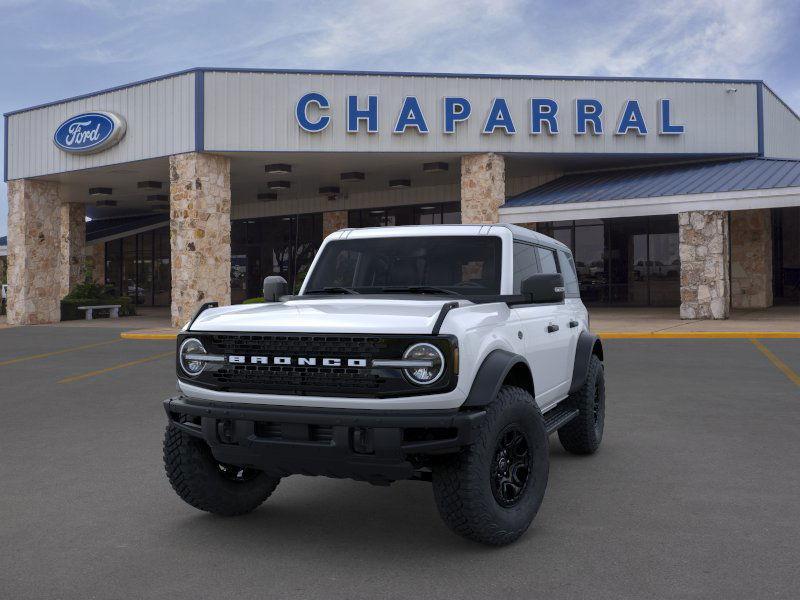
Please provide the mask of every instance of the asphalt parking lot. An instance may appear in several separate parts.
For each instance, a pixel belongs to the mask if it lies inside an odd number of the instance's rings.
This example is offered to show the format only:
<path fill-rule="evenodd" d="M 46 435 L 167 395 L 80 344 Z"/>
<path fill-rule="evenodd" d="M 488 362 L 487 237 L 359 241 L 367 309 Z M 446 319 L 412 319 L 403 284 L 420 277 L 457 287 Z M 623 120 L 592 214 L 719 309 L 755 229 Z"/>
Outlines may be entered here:
<path fill-rule="evenodd" d="M 121 341 L 117 329 L 42 327 L 0 329 L 0 597 L 7 598 L 534 598 L 797 598 L 800 591 L 800 386 L 789 375 L 800 373 L 800 340 L 761 340 L 766 352 L 748 340 L 606 340 L 607 401 L 606 436 L 599 454 L 586 458 L 567 455 L 551 437 L 551 474 L 545 502 L 530 531 L 518 543 L 502 549 L 485 548 L 452 535 L 439 520 L 428 483 L 402 482 L 385 489 L 351 481 L 296 477 L 282 481 L 274 496 L 250 516 L 228 519 L 210 516 L 186 506 L 169 487 L 161 463 L 161 439 L 165 422 L 161 400 L 175 391 L 171 341 Z M 790 370 L 779 370 L 769 354 Z"/>

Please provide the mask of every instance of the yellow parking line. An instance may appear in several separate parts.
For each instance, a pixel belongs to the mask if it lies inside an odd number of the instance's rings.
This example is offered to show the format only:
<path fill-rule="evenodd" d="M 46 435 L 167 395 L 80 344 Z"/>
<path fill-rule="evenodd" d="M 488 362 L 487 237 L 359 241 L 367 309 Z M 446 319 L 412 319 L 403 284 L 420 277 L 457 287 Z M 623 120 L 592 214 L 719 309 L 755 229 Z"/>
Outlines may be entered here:
<path fill-rule="evenodd" d="M 27 356 L 20 357 L 3 361 L 0 362 L 0 366 L 4 366 L 30 360 L 39 359 L 67 353 L 101 346 L 117 342 L 121 340 L 116 339 L 107 341 L 83 345 L 50 352 Z"/>
<path fill-rule="evenodd" d="M 168 356 L 174 355 L 174 351 L 170 351 L 154 355 L 140 359 L 89 372 L 65 378 L 57 382 L 60 383 L 69 383 L 110 372 L 116 370 L 133 366 L 149 362 Z"/>
<path fill-rule="evenodd" d="M 174 340 L 177 336 L 177 332 L 173 333 L 145 333 L 123 332 L 119 334 L 122 339 L 143 340 Z"/>
<path fill-rule="evenodd" d="M 755 339 L 749 340 L 765 355 L 768 360 L 790 380 L 798 386 L 800 386 L 800 376 L 794 372 L 791 368 L 782 361 L 759 341 Z"/>
<path fill-rule="evenodd" d="M 728 331 L 724 332 L 598 332 L 597 335 L 603 339 L 796 339 L 800 338 L 800 332 L 733 332 Z"/>

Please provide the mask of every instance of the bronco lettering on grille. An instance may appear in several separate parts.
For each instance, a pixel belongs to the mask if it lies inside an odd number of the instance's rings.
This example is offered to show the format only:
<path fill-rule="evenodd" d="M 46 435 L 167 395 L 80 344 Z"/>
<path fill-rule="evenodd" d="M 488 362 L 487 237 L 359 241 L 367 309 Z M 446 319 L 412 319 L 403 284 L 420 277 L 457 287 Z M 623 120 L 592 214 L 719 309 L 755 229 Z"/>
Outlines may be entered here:
<path fill-rule="evenodd" d="M 285 366 L 310 366 L 339 367 L 343 366 L 359 368 L 367 368 L 367 359 L 354 358 L 346 359 L 330 357 L 319 358 L 313 357 L 250 356 L 238 355 L 228 355 L 227 362 L 233 364 L 255 364 Z"/>

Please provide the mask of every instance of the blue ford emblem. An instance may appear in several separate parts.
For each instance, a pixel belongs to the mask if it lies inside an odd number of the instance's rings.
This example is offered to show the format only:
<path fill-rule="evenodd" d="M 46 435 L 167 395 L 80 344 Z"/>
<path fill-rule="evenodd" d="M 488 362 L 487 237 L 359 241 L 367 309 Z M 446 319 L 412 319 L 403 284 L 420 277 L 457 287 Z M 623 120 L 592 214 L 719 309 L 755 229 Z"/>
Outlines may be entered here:
<path fill-rule="evenodd" d="M 126 132 L 126 123 L 122 117 L 114 113 L 106 111 L 97 111 L 77 115 L 65 121 L 59 126 L 54 135 L 54 142 L 59 148 L 68 153 L 85 154 L 98 152 L 114 145 L 120 141 Z"/>

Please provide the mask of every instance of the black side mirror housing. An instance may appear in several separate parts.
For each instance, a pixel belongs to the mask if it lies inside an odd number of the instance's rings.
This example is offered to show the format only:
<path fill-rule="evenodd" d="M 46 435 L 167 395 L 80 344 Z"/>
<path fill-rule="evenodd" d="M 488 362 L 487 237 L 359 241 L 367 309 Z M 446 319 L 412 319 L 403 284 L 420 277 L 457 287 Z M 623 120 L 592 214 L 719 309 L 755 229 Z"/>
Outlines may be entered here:
<path fill-rule="evenodd" d="M 279 302 L 280 297 L 288 294 L 288 282 L 281 276 L 274 275 L 265 277 L 263 284 L 263 294 L 265 302 Z"/>
<path fill-rule="evenodd" d="M 559 273 L 538 273 L 530 276 L 522 281 L 521 286 L 521 293 L 526 296 L 530 297 L 532 303 L 560 303 L 564 301 L 565 296 L 565 292 L 563 275 Z"/>

